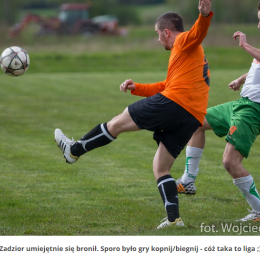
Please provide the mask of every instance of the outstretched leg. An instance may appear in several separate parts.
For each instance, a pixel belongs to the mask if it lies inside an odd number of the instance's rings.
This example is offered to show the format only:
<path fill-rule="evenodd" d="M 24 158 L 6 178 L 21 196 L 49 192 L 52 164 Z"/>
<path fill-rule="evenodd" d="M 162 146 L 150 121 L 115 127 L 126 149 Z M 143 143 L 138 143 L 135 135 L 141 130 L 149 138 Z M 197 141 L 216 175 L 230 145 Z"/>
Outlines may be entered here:
<path fill-rule="evenodd" d="M 132 119 L 128 111 L 127 107 L 123 112 L 123 113 L 114 118 L 110 121 L 108 123 L 100 124 L 95 127 L 85 135 L 81 139 L 76 142 L 70 139 L 65 135 L 63 133 L 60 129 L 56 129 L 54 134 L 55 136 L 55 140 L 62 151 L 64 155 L 64 157 L 68 163 L 73 163 L 77 161 L 79 157 L 88 152 L 94 149 L 108 144 L 115 140 L 118 135 L 123 132 L 134 131 L 138 131 L 140 130 Z"/>

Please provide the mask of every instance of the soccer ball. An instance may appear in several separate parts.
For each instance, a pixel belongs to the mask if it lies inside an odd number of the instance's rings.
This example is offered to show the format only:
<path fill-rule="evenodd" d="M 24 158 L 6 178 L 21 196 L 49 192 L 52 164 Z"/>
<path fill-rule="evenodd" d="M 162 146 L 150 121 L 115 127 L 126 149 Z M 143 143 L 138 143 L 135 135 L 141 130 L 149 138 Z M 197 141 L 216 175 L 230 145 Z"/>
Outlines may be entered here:
<path fill-rule="evenodd" d="M 30 59 L 28 53 L 23 49 L 19 47 L 15 46 L 7 48 L 3 51 L 0 58 L 1 68 L 5 74 L 6 74 L 10 76 L 19 76 L 25 73 L 29 67 L 30 61 Z"/>

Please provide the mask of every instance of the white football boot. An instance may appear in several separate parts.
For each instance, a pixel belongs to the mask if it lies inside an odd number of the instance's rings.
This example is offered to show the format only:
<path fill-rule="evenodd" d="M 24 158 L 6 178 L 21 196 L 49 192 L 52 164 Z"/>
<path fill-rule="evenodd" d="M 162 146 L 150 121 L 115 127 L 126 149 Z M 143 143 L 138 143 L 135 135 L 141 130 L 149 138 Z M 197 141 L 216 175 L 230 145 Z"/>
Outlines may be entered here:
<path fill-rule="evenodd" d="M 161 229 L 166 227 L 169 226 L 173 225 L 180 226 L 184 226 L 184 224 L 182 220 L 181 219 L 181 218 L 174 219 L 176 220 L 174 222 L 170 222 L 167 217 L 165 218 L 160 222 L 162 222 L 157 228 L 157 229 Z"/>
<path fill-rule="evenodd" d="M 54 136 L 55 136 L 55 140 L 57 144 L 58 147 L 60 148 L 64 155 L 64 157 L 66 160 L 66 162 L 71 164 L 77 161 L 79 157 L 73 156 L 71 153 L 71 147 L 75 142 L 72 137 L 72 140 L 70 139 L 65 135 L 63 133 L 60 129 L 55 129 Z"/>
<path fill-rule="evenodd" d="M 255 222 L 259 222 L 260 220 L 260 213 L 253 210 L 249 210 L 248 208 L 249 213 L 248 215 L 241 219 L 237 220 L 238 221 L 244 222 L 248 221 L 252 221 L 251 220 Z"/>

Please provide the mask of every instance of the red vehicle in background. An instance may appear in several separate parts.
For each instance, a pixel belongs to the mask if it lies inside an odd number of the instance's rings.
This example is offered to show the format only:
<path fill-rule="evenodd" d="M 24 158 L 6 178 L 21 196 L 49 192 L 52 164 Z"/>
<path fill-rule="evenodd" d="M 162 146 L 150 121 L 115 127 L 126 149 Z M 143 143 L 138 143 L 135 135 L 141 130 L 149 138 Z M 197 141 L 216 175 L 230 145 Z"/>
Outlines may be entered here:
<path fill-rule="evenodd" d="M 59 9 L 59 13 L 58 17 L 45 17 L 33 14 L 27 14 L 21 21 L 14 25 L 9 34 L 10 38 L 20 34 L 19 33 L 30 23 L 33 22 L 39 24 L 40 28 L 38 35 L 57 34 L 84 34 L 89 35 L 101 33 L 102 34 L 119 35 L 123 35 L 126 33 L 124 29 L 120 29 L 118 26 L 118 20 L 115 16 L 109 15 L 99 16 L 92 19 L 89 18 L 89 11 L 90 5 L 78 3 L 79 4 L 62 4 Z"/>

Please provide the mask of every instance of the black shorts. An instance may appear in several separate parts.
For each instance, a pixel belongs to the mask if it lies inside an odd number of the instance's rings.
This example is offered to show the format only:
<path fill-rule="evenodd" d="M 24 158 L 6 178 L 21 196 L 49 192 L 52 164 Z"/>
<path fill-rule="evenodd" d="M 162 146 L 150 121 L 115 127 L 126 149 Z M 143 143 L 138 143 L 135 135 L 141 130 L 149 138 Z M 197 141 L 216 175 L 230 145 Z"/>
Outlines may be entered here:
<path fill-rule="evenodd" d="M 159 93 L 155 95 L 147 98 L 145 98 L 140 100 L 128 106 L 129 113 L 133 120 L 137 125 L 139 129 L 145 129 L 154 132 L 153 139 L 158 143 L 162 142 L 171 155 L 175 158 L 178 156 L 190 139 L 192 135 L 197 129 L 200 125 L 200 123 L 197 119 L 178 104 Z"/>

